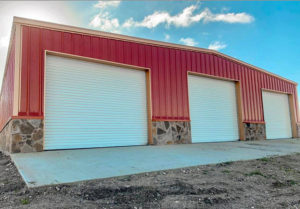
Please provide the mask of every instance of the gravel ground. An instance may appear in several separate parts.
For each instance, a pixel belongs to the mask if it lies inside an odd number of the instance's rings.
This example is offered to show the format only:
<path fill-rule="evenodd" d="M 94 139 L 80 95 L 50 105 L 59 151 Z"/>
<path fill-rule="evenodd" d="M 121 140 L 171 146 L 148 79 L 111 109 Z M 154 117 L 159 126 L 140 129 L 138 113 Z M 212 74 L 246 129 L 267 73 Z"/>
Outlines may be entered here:
<path fill-rule="evenodd" d="M 158 208 L 167 209 L 174 208 L 178 209 L 189 208 L 290 208 L 300 208 L 300 154 L 279 157 L 265 158 L 257 160 L 233 162 L 228 162 L 220 164 L 193 167 L 181 169 L 161 171 L 121 177 L 68 184 L 27 189 L 10 158 L 0 153 L 0 208 L 34 208 L 38 209 L 45 208 L 114 208 L 121 209 L 132 208 L 136 209 L 145 208 Z"/>

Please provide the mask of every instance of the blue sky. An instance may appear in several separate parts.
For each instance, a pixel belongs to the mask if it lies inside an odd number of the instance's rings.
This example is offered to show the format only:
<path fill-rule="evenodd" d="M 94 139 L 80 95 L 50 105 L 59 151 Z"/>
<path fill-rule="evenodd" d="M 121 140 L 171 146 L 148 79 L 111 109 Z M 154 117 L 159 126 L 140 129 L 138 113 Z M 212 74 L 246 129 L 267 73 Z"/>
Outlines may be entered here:
<path fill-rule="evenodd" d="M 78 26 L 97 30 L 101 30 L 134 36 L 151 39 L 195 46 L 203 48 L 211 48 L 282 76 L 300 83 L 300 2 L 256 2 L 252 1 L 244 2 L 240 1 L 234 2 L 188 1 L 148 1 L 142 2 L 136 1 L 114 2 L 108 1 L 104 2 L 90 1 L 83 2 L 79 1 L 57 2 L 6 2 L 0 2 L 0 22 L 3 26 L 0 32 L 0 78 L 2 78 L 11 24 L 13 16 L 19 16 Z"/>

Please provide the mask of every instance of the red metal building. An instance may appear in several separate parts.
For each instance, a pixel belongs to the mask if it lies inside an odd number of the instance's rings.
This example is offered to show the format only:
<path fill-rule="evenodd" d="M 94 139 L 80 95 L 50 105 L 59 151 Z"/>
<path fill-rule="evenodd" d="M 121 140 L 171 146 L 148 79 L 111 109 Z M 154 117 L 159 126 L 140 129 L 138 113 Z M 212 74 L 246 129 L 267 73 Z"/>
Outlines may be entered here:
<path fill-rule="evenodd" d="M 47 56 L 53 56 L 127 68 L 145 69 L 147 77 L 146 82 L 147 88 L 149 144 L 176 143 L 189 143 L 193 141 L 193 131 L 197 125 L 190 127 L 191 113 L 190 102 L 192 95 L 189 83 L 189 76 L 197 76 L 208 79 L 202 82 L 226 81 L 234 83 L 235 88 L 238 135 L 241 140 L 247 139 L 266 138 L 266 129 L 265 122 L 267 104 L 263 102 L 263 92 L 272 92 L 276 94 L 285 95 L 288 101 L 291 136 L 298 137 L 299 109 L 298 111 L 296 83 L 216 51 L 131 37 L 74 27 L 20 18 L 14 18 L 11 38 L 1 92 L 0 107 L 0 126 L 2 131 L 0 147 L 9 152 L 22 152 L 22 145 L 17 144 L 21 142 L 25 143 L 31 137 L 24 138 L 25 134 L 33 136 L 38 132 L 41 136 L 32 151 L 40 151 L 44 149 L 45 134 L 42 133 L 47 127 L 42 125 L 45 118 L 44 110 L 45 104 L 45 60 Z M 10 133 L 9 126 L 23 126 L 30 126 L 28 133 L 18 132 L 19 137 L 17 142 L 13 137 L 8 140 L 5 134 Z M 182 130 L 168 135 L 169 127 L 176 129 L 177 125 Z M 29 121 L 40 121 L 38 127 L 31 124 L 25 124 Z M 223 89 L 222 83 L 216 83 L 217 88 Z M 201 84 L 201 79 L 192 82 Z M 203 119 L 209 122 L 211 116 L 207 115 L 208 119 Z M 197 106 L 197 98 L 193 102 Z"/>

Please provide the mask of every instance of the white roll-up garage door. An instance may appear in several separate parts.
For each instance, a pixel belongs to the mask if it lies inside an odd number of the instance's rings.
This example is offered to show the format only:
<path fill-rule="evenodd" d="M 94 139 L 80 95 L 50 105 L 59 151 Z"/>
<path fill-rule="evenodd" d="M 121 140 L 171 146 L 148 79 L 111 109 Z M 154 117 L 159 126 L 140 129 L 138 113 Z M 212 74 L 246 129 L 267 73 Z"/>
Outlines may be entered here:
<path fill-rule="evenodd" d="M 235 83 L 230 81 L 226 81 L 191 75 L 188 76 L 189 94 L 189 100 L 190 112 L 191 126 L 192 142 L 210 142 L 231 141 L 239 140 L 238 122 Z"/>
<path fill-rule="evenodd" d="M 118 146 L 141 145 L 147 144 L 147 120 L 146 75 L 144 71 L 136 70 L 96 63 L 48 55 L 46 58 L 45 81 L 45 138 L 44 149 L 48 150 L 53 149 L 65 149 Z"/>
<path fill-rule="evenodd" d="M 266 139 L 270 139 L 291 138 L 292 136 L 291 122 L 290 115 L 288 95 L 286 94 L 276 93 L 264 91 L 262 93 L 263 100 L 264 114 L 264 118 L 266 125 Z"/>

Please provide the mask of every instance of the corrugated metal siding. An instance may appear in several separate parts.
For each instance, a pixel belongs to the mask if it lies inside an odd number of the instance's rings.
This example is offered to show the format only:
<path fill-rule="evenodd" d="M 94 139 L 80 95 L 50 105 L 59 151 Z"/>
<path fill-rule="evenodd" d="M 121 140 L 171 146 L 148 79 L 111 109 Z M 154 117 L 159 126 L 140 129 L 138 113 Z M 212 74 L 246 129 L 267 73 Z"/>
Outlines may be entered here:
<path fill-rule="evenodd" d="M 15 61 L 15 39 L 13 39 L 11 49 L 8 60 L 8 63 L 5 75 L 4 74 L 3 80 L 0 98 L 0 132 L 4 127 L 4 125 L 8 122 L 9 118 L 13 115 L 13 103 L 14 91 L 13 93 L 14 87 L 14 81 Z"/>
<path fill-rule="evenodd" d="M 24 26 L 22 27 L 23 39 L 21 94 L 21 103 L 19 115 L 30 116 L 43 115 L 43 58 L 45 49 L 50 50 L 111 61 L 151 68 L 152 106 L 152 120 L 189 120 L 189 114 L 187 88 L 187 71 L 191 71 L 228 78 L 239 80 L 241 81 L 241 85 L 244 121 L 263 122 L 263 114 L 261 92 L 260 88 L 265 88 L 294 94 L 296 86 L 288 82 L 262 72 L 257 71 L 248 67 L 219 56 L 192 51 L 170 48 L 155 46 L 105 38 L 50 30 Z"/>

